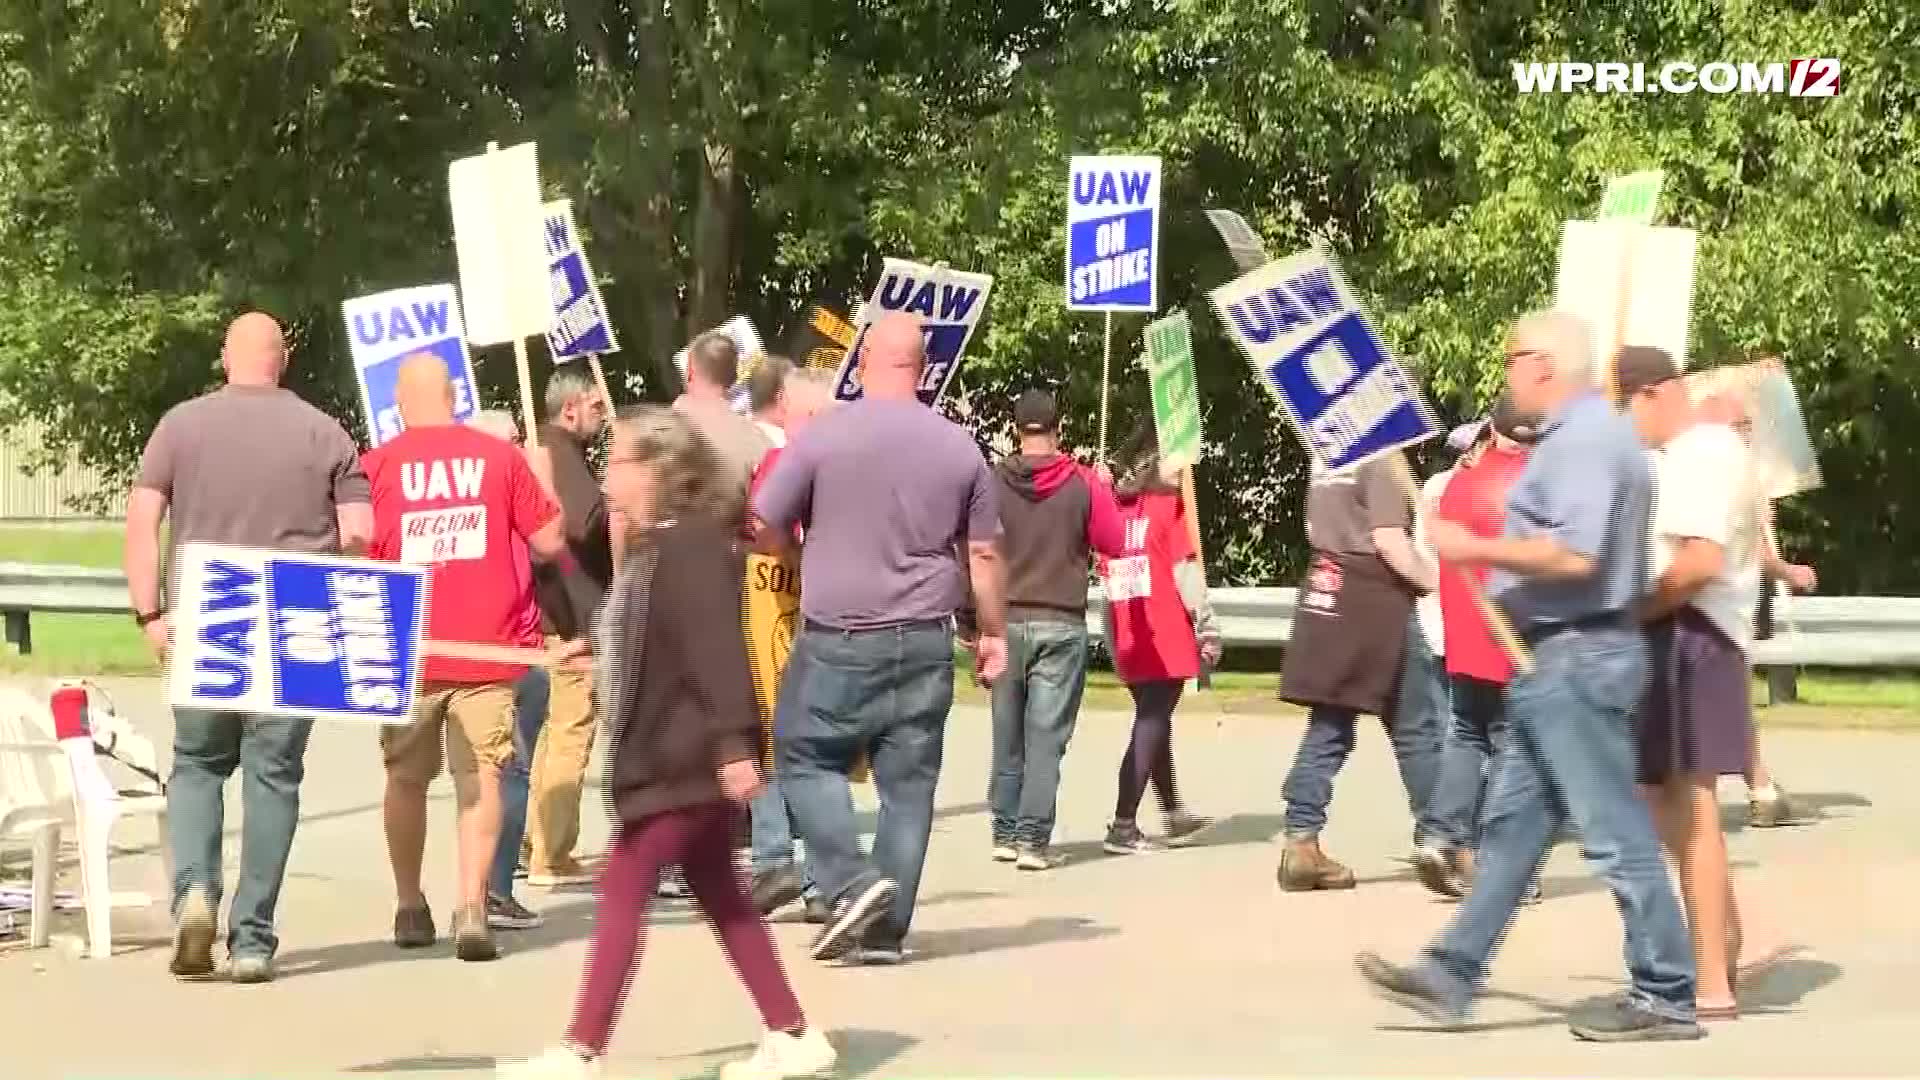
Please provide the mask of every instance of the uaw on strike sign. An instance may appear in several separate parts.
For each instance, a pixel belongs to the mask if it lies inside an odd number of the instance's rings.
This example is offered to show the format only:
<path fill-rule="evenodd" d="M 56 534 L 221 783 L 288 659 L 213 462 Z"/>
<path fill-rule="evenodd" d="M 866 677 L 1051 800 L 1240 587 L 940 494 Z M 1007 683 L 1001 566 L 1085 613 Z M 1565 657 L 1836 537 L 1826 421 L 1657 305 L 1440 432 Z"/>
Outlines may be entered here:
<path fill-rule="evenodd" d="M 590 268 L 575 223 L 570 200 L 563 199 L 544 205 L 544 235 L 549 264 L 550 288 L 554 312 L 553 323 L 546 336 L 551 357 L 556 362 L 584 356 L 618 352 L 618 344 L 597 283 Z"/>
<path fill-rule="evenodd" d="M 925 342 L 925 363 L 917 395 L 927 406 L 935 405 L 958 370 L 966 346 L 983 316 L 993 280 L 993 276 L 952 270 L 943 265 L 929 266 L 901 259 L 887 258 L 878 284 L 856 320 L 853 344 L 840 364 L 835 383 L 835 398 L 844 401 L 858 400 L 862 393 L 858 370 L 861 341 L 872 322 L 888 312 L 905 312 L 921 317 Z"/>
<path fill-rule="evenodd" d="M 1161 161 L 1156 157 L 1122 156 L 1078 156 L 1071 159 L 1068 189 L 1066 291 L 1069 310 L 1154 312 L 1157 308 L 1156 269 L 1160 212 Z"/>
<path fill-rule="evenodd" d="M 168 679 L 170 704 L 175 707 L 283 717 L 398 725 L 408 723 L 419 689 L 428 602 L 429 569 L 335 556 L 308 555 L 192 542 L 181 547 L 177 557 Z"/>
<path fill-rule="evenodd" d="M 399 370 L 404 359 L 415 352 L 430 352 L 444 361 L 453 387 L 455 421 L 465 423 L 479 411 L 474 380 L 455 285 L 435 284 L 387 291 L 346 301 L 343 305 L 352 359 L 368 421 L 371 446 L 377 447 L 399 435 L 403 428 L 395 396 Z"/>
<path fill-rule="evenodd" d="M 1337 265 L 1325 254 L 1311 250 L 1264 266 L 1211 292 L 1211 299 L 1232 338 L 1245 351 L 1259 380 L 1277 399 L 1315 461 L 1328 472 L 1348 471 L 1374 458 L 1434 436 L 1439 426 L 1410 376 L 1392 356 L 1341 277 Z"/>

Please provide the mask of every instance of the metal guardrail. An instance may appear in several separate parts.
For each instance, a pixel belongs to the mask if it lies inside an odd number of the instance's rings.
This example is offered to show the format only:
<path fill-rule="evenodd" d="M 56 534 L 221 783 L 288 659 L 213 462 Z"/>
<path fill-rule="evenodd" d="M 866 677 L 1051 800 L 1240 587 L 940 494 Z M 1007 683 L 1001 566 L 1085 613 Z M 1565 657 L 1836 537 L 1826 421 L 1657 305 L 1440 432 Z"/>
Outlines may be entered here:
<path fill-rule="evenodd" d="M 1776 637 L 1754 644 L 1749 657 L 1757 668 L 1794 666 L 1920 668 L 1920 597 L 1867 597 L 1811 596 L 1793 598 L 1776 610 Z M 1210 590 L 1223 639 L 1228 645 L 1281 647 L 1286 644 L 1295 605 L 1296 589 L 1268 587 L 1226 587 Z M 1092 634 L 1102 634 L 1100 610 L 1105 598 L 1098 590 L 1089 590 L 1089 626 Z"/>
<path fill-rule="evenodd" d="M 1920 668 L 1920 597 L 1857 597 L 1817 596 L 1792 598 L 1778 613 L 1776 638 L 1755 643 L 1750 657 L 1758 668 L 1798 666 Z M 6 641 L 24 653 L 32 651 L 31 618 L 34 613 L 82 613 L 127 616 L 128 606 L 124 575 L 116 569 L 0 562 L 0 615 L 4 616 Z M 1242 647 L 1284 647 L 1288 639 L 1297 590 L 1278 587 L 1219 587 L 1210 592 L 1225 643 Z M 1103 593 L 1090 589 L 1088 627 L 1097 638 L 1102 632 Z"/>

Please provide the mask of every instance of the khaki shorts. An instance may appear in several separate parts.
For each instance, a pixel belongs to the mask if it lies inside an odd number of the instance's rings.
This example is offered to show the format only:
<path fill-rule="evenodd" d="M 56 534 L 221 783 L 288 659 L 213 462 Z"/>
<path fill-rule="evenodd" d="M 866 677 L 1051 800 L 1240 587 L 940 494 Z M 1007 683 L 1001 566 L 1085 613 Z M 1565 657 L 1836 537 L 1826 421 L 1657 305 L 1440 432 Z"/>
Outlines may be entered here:
<path fill-rule="evenodd" d="M 379 739 L 388 776 L 425 785 L 440 773 L 443 754 L 443 728 L 452 736 L 445 740 L 444 757 L 456 780 L 475 774 L 482 763 L 496 771 L 510 761 L 513 753 L 512 736 L 515 719 L 515 699 L 511 682 L 464 685 L 428 683 L 423 689 L 410 725 L 382 727 Z"/>

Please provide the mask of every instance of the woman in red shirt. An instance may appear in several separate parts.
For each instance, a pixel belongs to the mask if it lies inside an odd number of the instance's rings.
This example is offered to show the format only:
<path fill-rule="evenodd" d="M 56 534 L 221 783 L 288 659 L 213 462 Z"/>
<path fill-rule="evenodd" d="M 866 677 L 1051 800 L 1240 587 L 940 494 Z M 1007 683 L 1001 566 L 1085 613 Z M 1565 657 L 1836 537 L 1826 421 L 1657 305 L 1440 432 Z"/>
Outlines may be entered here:
<path fill-rule="evenodd" d="M 1161 476 L 1157 454 L 1150 454 L 1114 489 L 1125 536 L 1124 555 L 1098 559 L 1106 594 L 1107 636 L 1117 672 L 1135 701 L 1135 716 L 1129 748 L 1120 763 L 1115 813 L 1102 848 L 1111 854 L 1129 854 L 1152 847 L 1135 822 L 1138 806 L 1149 784 L 1157 791 L 1165 818 L 1165 843 L 1176 846 L 1192 843 L 1213 821 L 1183 810 L 1175 788 L 1171 742 L 1173 714 L 1187 681 L 1220 659 L 1220 641 L 1189 532 L 1179 488 Z"/>
<path fill-rule="evenodd" d="M 1453 710 L 1431 803 L 1442 858 L 1416 864 L 1423 883 L 1431 890 L 1450 897 L 1464 896 L 1470 884 L 1487 764 L 1505 738 L 1504 693 L 1513 673 L 1511 661 L 1494 639 L 1474 597 L 1486 587 L 1486 568 L 1468 568 L 1442 561 L 1439 568 L 1438 589 Z M 1455 435 L 1468 441 L 1433 510 L 1440 519 L 1460 523 L 1478 535 L 1495 539 L 1503 534 L 1507 494 L 1524 468 L 1531 444 L 1538 438 L 1535 427 L 1504 395 L 1486 420 Z"/>

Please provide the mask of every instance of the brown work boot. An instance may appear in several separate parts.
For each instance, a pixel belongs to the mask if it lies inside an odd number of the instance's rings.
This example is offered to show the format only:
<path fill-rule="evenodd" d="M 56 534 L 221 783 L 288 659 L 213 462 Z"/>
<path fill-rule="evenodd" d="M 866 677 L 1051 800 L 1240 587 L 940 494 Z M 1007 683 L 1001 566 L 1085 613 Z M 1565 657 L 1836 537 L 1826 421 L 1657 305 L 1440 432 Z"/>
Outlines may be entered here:
<path fill-rule="evenodd" d="M 1316 836 L 1302 839 L 1289 839 L 1283 850 L 1277 872 L 1277 879 L 1282 891 L 1345 890 L 1355 888 L 1355 878 L 1351 869 L 1324 854 Z"/>

